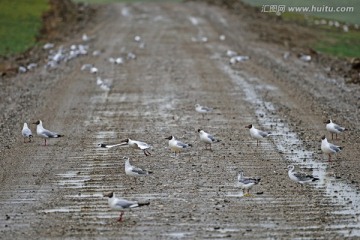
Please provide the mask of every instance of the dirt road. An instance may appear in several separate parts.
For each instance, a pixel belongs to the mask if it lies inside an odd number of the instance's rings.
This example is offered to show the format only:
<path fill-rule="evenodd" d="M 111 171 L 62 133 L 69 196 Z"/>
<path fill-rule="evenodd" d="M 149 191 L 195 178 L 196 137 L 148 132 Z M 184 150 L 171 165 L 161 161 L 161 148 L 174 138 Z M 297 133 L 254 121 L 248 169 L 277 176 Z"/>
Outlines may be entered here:
<path fill-rule="evenodd" d="M 89 52 L 101 50 L 99 57 L 89 54 L 67 62 L 61 62 L 56 69 L 46 69 L 41 66 L 36 71 L 2 81 L 1 170 L 0 204 L 1 208 L 0 228 L 2 239 L 47 238 L 142 239 L 218 239 L 222 238 L 245 239 L 331 239 L 356 238 L 360 237 L 359 158 L 359 85 L 345 85 L 340 77 L 332 76 L 315 62 L 302 62 L 292 52 L 287 60 L 282 57 L 287 50 L 277 45 L 262 42 L 256 29 L 250 29 L 249 21 L 219 8 L 200 3 L 164 4 L 142 4 L 129 5 L 120 4 L 103 7 L 85 33 L 96 38 L 89 42 Z M 342 152 L 334 156 L 331 164 L 320 151 L 320 138 L 327 133 L 323 121 L 330 118 L 351 130 L 332 142 L 345 147 Z M 127 199 L 150 201 L 150 205 L 124 214 L 125 222 L 116 222 L 119 212 L 110 210 L 102 193 L 110 191 Z M 24 121 L 30 123 L 42 119 L 45 128 L 64 134 L 63 138 L 49 140 L 49 146 L 42 146 L 43 140 L 35 135 L 31 143 L 24 143 L 20 133 Z M 126 138 L 144 141 L 154 146 L 149 157 L 128 148 L 103 149 L 96 146 L 100 143 L 117 143 Z M 253 188 L 251 197 L 244 197 L 242 191 L 235 186 L 237 174 L 242 168 L 246 176 L 261 176 L 261 183 Z M 318 176 L 320 181 L 303 186 L 289 180 L 286 167 L 293 163 L 296 168 Z M 136 180 L 124 174 L 124 156 L 129 156 L 132 164 L 153 170 L 153 175 Z M 194 146 L 174 159 L 171 155 L 166 138 L 172 135 Z M 245 127 L 250 124 L 275 133 L 271 138 L 263 140 L 258 147 Z M 213 145 L 213 152 L 205 150 L 196 132 L 200 128 L 211 133 L 223 141 Z M 80 70 L 85 63 L 94 64 L 98 69 L 98 77 L 111 79 L 111 88 L 107 90 L 97 85 L 96 75 Z M 251 57 L 248 61 L 230 64 L 227 49 Z M 213 107 L 214 111 L 203 118 L 193 107 L 197 103 Z M 79 42 L 83 33 L 77 33 L 70 41 L 62 43 L 64 48 Z M 123 56 L 123 64 L 109 63 L 108 58 Z M 134 41 L 135 36 L 141 36 L 140 41 Z M 36 125 L 31 125 L 34 134 Z"/>

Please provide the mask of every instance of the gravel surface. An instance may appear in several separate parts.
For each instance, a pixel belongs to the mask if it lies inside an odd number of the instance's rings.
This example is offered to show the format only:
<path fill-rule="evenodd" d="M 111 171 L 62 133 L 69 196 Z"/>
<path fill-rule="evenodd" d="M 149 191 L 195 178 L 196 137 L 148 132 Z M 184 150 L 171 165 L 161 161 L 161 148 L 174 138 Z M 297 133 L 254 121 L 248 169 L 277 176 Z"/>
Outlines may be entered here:
<path fill-rule="evenodd" d="M 221 239 L 329 239 L 360 238 L 359 163 L 359 106 L 360 86 L 347 84 L 340 76 L 329 77 L 327 70 L 315 61 L 303 62 L 293 53 L 285 60 L 282 55 L 289 50 L 279 45 L 263 41 L 256 29 L 249 28 L 254 21 L 207 4 L 187 2 L 170 4 L 115 4 L 100 8 L 92 23 L 83 31 L 96 38 L 88 42 L 89 54 L 60 64 L 54 70 L 40 66 L 31 72 L 0 81 L 1 93 L 0 150 L 1 158 L 0 231 L 3 239 L 69 238 L 106 239 Z M 110 210 L 102 193 L 110 191 L 129 200 L 150 201 L 150 205 L 124 213 L 125 222 L 116 222 L 119 211 Z M 49 140 L 49 146 L 43 146 L 43 140 L 36 136 L 35 125 L 30 124 L 35 137 L 31 143 L 23 143 L 21 129 L 24 122 L 30 123 L 42 119 L 45 128 L 64 134 L 63 138 Z M 97 147 L 99 143 L 117 143 L 127 138 L 140 140 L 152 144 L 151 156 L 146 157 L 143 152 L 123 147 L 107 149 Z M 301 185 L 288 179 L 287 168 L 288 164 L 295 164 L 296 168 L 318 176 L 321 180 L 308 185 Z M 258 176 L 262 181 L 252 189 L 250 197 L 244 197 L 242 190 L 236 187 L 237 173 L 241 168 L 247 176 Z M 123 156 L 129 156 L 132 164 L 154 171 L 152 175 L 137 180 L 125 175 Z M 334 156 L 332 163 L 320 152 L 321 135 L 326 135 L 331 142 L 345 147 L 342 152 Z M 177 157 L 172 156 L 166 138 L 172 135 L 194 146 Z M 257 146 L 245 126 L 250 124 L 275 134 Z M 322 122 L 329 118 L 348 128 L 346 133 L 333 140 Z M 200 127 L 223 141 L 212 146 L 213 151 L 205 150 L 205 145 L 200 142 L 197 131 Z M 226 50 L 232 50 L 251 59 L 231 65 Z M 204 117 L 194 110 L 196 102 L 215 109 Z M 61 43 L 68 50 L 73 43 L 81 43 L 82 32 L 78 32 L 68 41 Z M 82 64 L 94 64 L 98 69 L 97 75 L 81 70 Z M 110 81 L 110 90 L 97 85 L 96 76 Z M 111 57 L 123 57 L 124 63 L 115 65 L 107 60 Z M 94 50 L 102 51 L 97 57 L 90 54 Z M 135 41 L 135 36 L 140 36 L 140 41 Z"/>

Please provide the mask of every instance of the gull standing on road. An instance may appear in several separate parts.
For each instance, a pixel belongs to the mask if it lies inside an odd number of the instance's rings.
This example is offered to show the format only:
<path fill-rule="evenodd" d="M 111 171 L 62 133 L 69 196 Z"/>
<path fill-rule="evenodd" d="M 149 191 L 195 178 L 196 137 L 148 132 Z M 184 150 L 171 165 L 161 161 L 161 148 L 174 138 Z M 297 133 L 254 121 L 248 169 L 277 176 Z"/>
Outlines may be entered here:
<path fill-rule="evenodd" d="M 204 130 L 198 129 L 200 140 L 201 141 L 205 143 L 205 150 L 209 149 L 207 148 L 208 144 L 210 147 L 209 151 L 210 149 L 212 152 L 211 144 L 214 143 L 220 142 L 221 140 L 216 139 L 211 135 L 210 134 L 205 132 Z"/>
<path fill-rule="evenodd" d="M 201 113 L 204 119 L 205 114 L 212 112 L 213 109 L 205 106 L 201 106 L 200 104 L 196 104 L 195 107 L 196 112 Z"/>
<path fill-rule="evenodd" d="M 251 137 L 255 138 L 257 141 L 257 147 L 259 143 L 259 140 L 261 140 L 271 135 L 271 133 L 269 132 L 262 131 L 257 129 L 251 124 L 245 127 L 246 128 L 250 129 L 250 133 Z"/>
<path fill-rule="evenodd" d="M 328 154 L 329 158 L 328 161 L 331 161 L 331 154 L 333 154 L 339 152 L 340 152 L 342 147 L 334 145 L 334 144 L 328 142 L 326 137 L 324 135 L 322 138 L 321 147 L 321 151 L 322 149 L 323 153 Z"/>
<path fill-rule="evenodd" d="M 238 174 L 237 180 L 238 179 L 237 183 L 238 187 L 239 187 L 243 190 L 244 194 L 244 196 L 250 196 L 250 189 L 255 185 L 259 183 L 261 179 L 260 178 L 246 177 L 243 176 L 243 170 L 240 170 Z"/>
<path fill-rule="evenodd" d="M 140 168 L 134 166 L 130 164 L 129 157 L 126 157 L 126 156 L 122 158 L 125 159 L 125 171 L 126 175 L 136 177 L 146 176 L 152 173 L 151 171 L 144 170 Z"/>
<path fill-rule="evenodd" d="M 99 144 L 97 145 L 103 148 L 110 148 L 118 146 L 124 146 L 126 145 L 130 147 L 135 149 L 139 149 L 143 151 L 146 157 L 152 154 L 147 150 L 151 148 L 151 146 L 150 145 L 144 142 L 133 140 L 132 140 L 128 138 L 124 140 L 121 143 L 112 145 L 104 144 Z"/>
<path fill-rule="evenodd" d="M 312 175 L 307 174 L 302 172 L 295 172 L 294 169 L 295 167 L 293 165 L 289 165 L 288 168 L 288 175 L 290 179 L 301 184 L 312 182 L 319 180 L 319 178 L 315 177 Z"/>
<path fill-rule="evenodd" d="M 192 147 L 192 144 L 186 144 L 180 141 L 176 140 L 174 136 L 171 136 L 167 138 L 164 138 L 170 141 L 168 143 L 171 150 L 172 151 L 174 152 L 174 156 L 176 156 L 176 153 L 180 153 L 181 151 L 190 147 Z"/>
<path fill-rule="evenodd" d="M 140 203 L 136 201 L 129 201 L 124 199 L 118 198 L 116 198 L 114 193 L 112 192 L 111 192 L 107 194 L 103 194 L 104 197 L 108 197 L 108 204 L 111 209 L 117 210 L 121 210 L 121 212 L 118 221 L 123 221 L 122 216 L 123 218 L 124 212 L 124 210 L 129 210 L 133 208 L 141 207 L 150 204 L 150 202 Z"/>
<path fill-rule="evenodd" d="M 57 138 L 62 137 L 65 135 L 61 135 L 55 132 L 52 132 L 48 130 L 43 127 L 42 122 L 41 120 L 36 121 L 38 122 L 32 123 L 37 125 L 37 130 L 36 128 L 37 134 L 37 135 L 43 138 L 44 138 L 45 142 L 44 146 L 45 145 L 46 147 L 46 139 L 49 138 Z"/>
<path fill-rule="evenodd" d="M 331 120 L 331 119 L 324 122 L 325 124 L 326 122 L 326 129 L 331 133 L 332 139 L 333 141 L 333 135 L 335 132 L 336 136 L 336 140 L 337 138 L 337 134 L 341 133 L 347 130 L 349 130 L 344 127 L 342 127 L 335 123 Z"/>
<path fill-rule="evenodd" d="M 25 144 L 25 139 L 28 138 L 30 143 L 31 141 L 32 136 L 33 138 L 32 133 L 32 132 L 28 127 L 27 123 L 24 123 L 22 131 L 22 135 L 24 138 L 24 142 Z"/>

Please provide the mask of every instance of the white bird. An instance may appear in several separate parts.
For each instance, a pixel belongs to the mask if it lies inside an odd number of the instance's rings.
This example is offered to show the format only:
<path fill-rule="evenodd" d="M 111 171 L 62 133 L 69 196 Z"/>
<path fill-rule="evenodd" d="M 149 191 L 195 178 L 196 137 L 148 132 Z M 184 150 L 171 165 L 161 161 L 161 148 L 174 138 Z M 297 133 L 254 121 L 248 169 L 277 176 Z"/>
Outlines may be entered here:
<path fill-rule="evenodd" d="M 211 145 L 212 143 L 216 143 L 222 141 L 215 138 L 211 135 L 210 134 L 205 132 L 204 130 L 198 129 L 200 140 L 201 141 L 205 143 L 205 148 L 206 150 L 208 145 L 210 146 L 210 150 L 212 150 Z"/>
<path fill-rule="evenodd" d="M 237 52 L 231 50 L 227 50 L 226 53 L 226 54 L 228 57 L 232 57 L 237 56 Z"/>
<path fill-rule="evenodd" d="M 195 107 L 196 112 L 201 113 L 204 119 L 205 114 L 208 113 L 212 112 L 213 109 L 205 106 L 201 106 L 200 104 L 196 104 Z"/>
<path fill-rule="evenodd" d="M 244 196 L 250 196 L 250 189 L 255 185 L 259 183 L 261 179 L 260 178 L 246 177 L 243 176 L 243 170 L 240 170 L 238 174 L 237 181 L 238 179 L 237 183 L 238 187 L 240 187 L 244 192 Z"/>
<path fill-rule="evenodd" d="M 324 122 L 325 124 L 326 122 L 326 129 L 331 133 L 332 137 L 333 140 L 333 135 L 335 132 L 336 136 L 336 140 L 337 138 L 337 134 L 341 133 L 347 130 L 349 130 L 344 127 L 342 127 L 335 123 L 331 120 L 331 119 Z"/>
<path fill-rule="evenodd" d="M 145 206 L 150 204 L 150 202 L 138 203 L 140 202 L 134 201 L 129 201 L 124 199 L 118 198 L 116 198 L 114 193 L 112 192 L 111 192 L 107 194 L 103 194 L 104 197 L 108 197 L 108 204 L 111 209 L 116 210 L 121 210 L 121 212 L 118 221 L 123 221 L 123 219 L 122 218 L 124 214 L 124 210 L 130 210 L 133 208 L 135 208 Z"/>
<path fill-rule="evenodd" d="M 36 121 L 38 122 L 32 123 L 37 125 L 37 130 L 36 128 L 37 134 L 37 135 L 43 138 L 44 138 L 45 142 L 45 147 L 46 145 L 46 139 L 49 138 L 57 138 L 62 137 L 65 135 L 61 135 L 55 132 L 52 132 L 48 130 L 43 127 L 42 122 L 41 120 Z"/>
<path fill-rule="evenodd" d="M 249 60 L 250 58 L 249 56 L 245 56 L 240 55 L 236 56 L 230 58 L 230 63 L 233 64 L 237 63 L 238 62 L 243 62 Z"/>
<path fill-rule="evenodd" d="M 136 177 L 146 176 L 153 173 L 151 172 L 153 171 L 148 171 L 132 165 L 130 164 L 129 157 L 126 157 L 126 156 L 122 158 L 125 159 L 125 171 L 126 175 Z"/>
<path fill-rule="evenodd" d="M 147 156 L 151 155 L 151 154 L 148 149 L 151 149 L 151 145 L 148 144 L 144 142 L 133 140 L 132 140 L 128 138 L 124 140 L 121 143 L 112 145 L 103 144 L 99 144 L 97 145 L 103 148 L 110 148 L 120 146 L 124 146 L 126 145 L 130 147 L 135 149 L 139 149 L 143 151 L 146 157 Z"/>
<path fill-rule="evenodd" d="M 172 151 L 174 152 L 174 156 L 176 156 L 176 153 L 180 153 L 181 151 L 190 147 L 192 147 L 192 144 L 186 144 L 180 141 L 176 140 L 174 136 L 171 136 L 167 138 L 164 138 L 170 141 L 168 143 L 171 150 Z"/>
<path fill-rule="evenodd" d="M 90 73 L 95 74 L 99 73 L 98 72 L 98 69 L 95 67 L 91 67 L 90 69 Z"/>
<path fill-rule="evenodd" d="M 289 165 L 288 168 L 288 175 L 290 179 L 301 184 L 313 182 L 319 180 L 319 178 L 315 177 L 312 175 L 307 174 L 302 172 L 295 172 L 294 169 L 295 167 L 293 165 Z"/>
<path fill-rule="evenodd" d="M 267 132 L 256 129 L 252 124 L 249 125 L 244 128 L 246 128 L 250 129 L 250 133 L 251 137 L 255 138 L 257 141 L 257 147 L 260 139 L 261 141 L 262 139 L 267 137 L 273 134 L 269 133 L 271 132 Z"/>
<path fill-rule="evenodd" d="M 146 156 L 148 156 L 152 154 L 147 150 L 151 148 L 152 147 L 148 144 L 144 142 L 133 140 L 132 140 L 128 138 L 124 140 L 123 143 L 125 143 L 130 147 L 134 148 L 135 149 L 139 149 L 143 151 L 145 155 Z"/>
<path fill-rule="evenodd" d="M 106 91 L 110 91 L 112 86 L 112 79 L 104 79 L 104 81 L 101 77 L 97 77 L 97 81 L 96 82 L 99 87 L 103 90 Z"/>
<path fill-rule="evenodd" d="M 31 138 L 33 137 L 32 134 L 32 132 L 28 127 L 27 123 L 24 123 L 22 131 L 22 135 L 24 138 L 24 142 L 25 144 L 25 139 L 28 138 L 29 138 L 29 142 L 31 142 Z"/>
<path fill-rule="evenodd" d="M 322 149 L 323 153 L 328 154 L 329 158 L 328 161 L 331 161 L 331 154 L 333 154 L 339 152 L 340 152 L 342 147 L 334 145 L 334 144 L 328 142 L 326 137 L 324 135 L 322 138 L 321 147 L 321 151 Z"/>

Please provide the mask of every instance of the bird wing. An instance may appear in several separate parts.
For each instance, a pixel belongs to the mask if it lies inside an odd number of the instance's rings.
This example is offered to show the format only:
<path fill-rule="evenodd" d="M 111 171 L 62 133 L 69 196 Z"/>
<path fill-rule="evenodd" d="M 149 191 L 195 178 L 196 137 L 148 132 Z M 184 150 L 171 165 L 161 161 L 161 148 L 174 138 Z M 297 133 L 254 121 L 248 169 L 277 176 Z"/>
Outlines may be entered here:
<path fill-rule="evenodd" d="M 216 142 L 217 141 L 212 135 L 208 134 L 207 133 L 207 137 L 213 142 Z"/>
<path fill-rule="evenodd" d="M 300 172 L 294 172 L 293 175 L 300 181 L 306 181 L 310 180 L 314 178 L 312 175 L 310 175 Z"/>
<path fill-rule="evenodd" d="M 184 148 L 188 147 L 189 145 L 179 141 L 177 141 L 176 144 L 178 146 Z"/>
<path fill-rule="evenodd" d="M 238 181 L 244 184 L 248 184 L 252 183 L 257 184 L 260 180 L 261 179 L 251 178 L 243 178 Z"/>
<path fill-rule="evenodd" d="M 203 107 L 202 105 L 201 110 L 206 111 L 212 111 L 212 109 L 208 107 L 204 106 Z"/>
<path fill-rule="evenodd" d="M 138 205 L 137 202 L 125 200 L 126 199 L 117 199 L 116 203 L 115 204 L 114 203 L 115 207 L 119 207 L 123 208 L 123 209 L 136 207 Z"/>
<path fill-rule="evenodd" d="M 41 135 L 43 135 L 49 138 L 56 138 L 58 135 L 58 133 L 49 131 L 50 130 L 44 129 L 41 131 Z"/>
<path fill-rule="evenodd" d="M 341 147 L 339 146 L 337 146 L 333 144 L 329 143 L 329 146 L 331 150 L 337 152 L 341 151 Z"/>
<path fill-rule="evenodd" d="M 341 132 L 344 131 L 345 128 L 342 127 L 336 124 L 333 125 L 333 126 L 336 130 Z"/>
<path fill-rule="evenodd" d="M 150 147 L 147 143 L 138 141 L 137 141 L 134 143 L 139 149 L 144 150 L 150 148 Z"/>
<path fill-rule="evenodd" d="M 147 171 L 137 167 L 133 166 L 132 167 L 131 171 L 140 175 L 145 175 L 149 173 Z"/>
<path fill-rule="evenodd" d="M 22 130 L 22 133 L 23 135 L 28 137 L 28 136 L 32 135 L 32 133 L 30 129 L 28 128 L 26 128 Z"/>
<path fill-rule="evenodd" d="M 269 135 L 269 133 L 268 132 L 260 131 L 261 130 L 258 131 L 259 135 L 262 135 L 260 136 L 265 137 Z"/>

